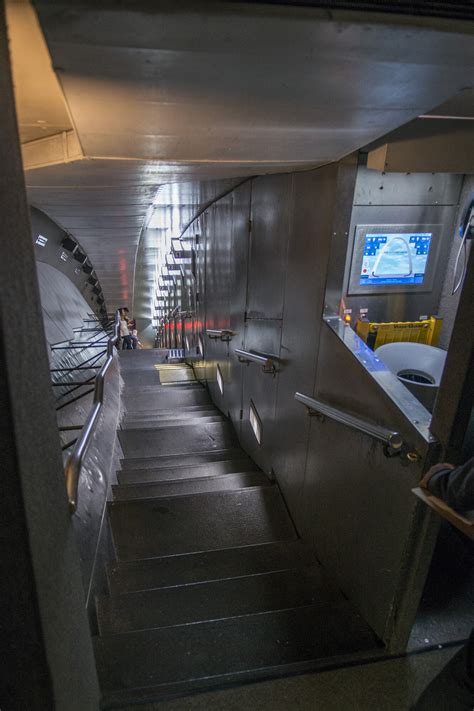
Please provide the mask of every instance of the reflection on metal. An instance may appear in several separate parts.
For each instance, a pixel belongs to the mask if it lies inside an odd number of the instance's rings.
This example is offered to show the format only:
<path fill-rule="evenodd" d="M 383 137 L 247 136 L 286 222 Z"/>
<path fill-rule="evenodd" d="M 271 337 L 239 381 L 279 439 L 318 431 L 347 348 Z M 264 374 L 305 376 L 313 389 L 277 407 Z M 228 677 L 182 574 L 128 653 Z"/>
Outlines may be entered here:
<path fill-rule="evenodd" d="M 96 378 L 94 391 L 93 406 L 91 410 L 73 450 L 66 463 L 65 470 L 66 485 L 69 502 L 70 511 L 74 513 L 77 507 L 78 486 L 82 463 L 89 445 L 102 407 L 104 394 L 104 384 L 105 378 L 113 360 L 113 350 L 118 340 L 120 323 L 118 311 L 117 311 L 112 334 L 107 343 L 107 357 Z"/>
<path fill-rule="evenodd" d="M 240 349 L 235 349 L 235 353 L 238 357 L 239 362 L 248 364 L 252 363 L 256 363 L 262 366 L 263 372 L 275 376 L 276 372 L 276 368 L 274 362 L 278 360 L 274 355 L 266 354 L 260 354 Z"/>
<path fill-rule="evenodd" d="M 225 329 L 206 329 L 206 333 L 209 338 L 213 340 L 220 340 L 224 342 L 229 342 L 235 334 L 233 331 Z"/>
<path fill-rule="evenodd" d="M 399 380 L 364 342 L 357 335 L 353 330 L 337 317 L 329 318 L 325 317 L 325 322 L 336 334 L 353 355 L 390 398 L 422 439 L 428 444 L 436 443 L 436 439 L 430 432 L 431 417 L 429 412 L 421 403 Z"/>
<path fill-rule="evenodd" d="M 392 431 L 368 422 L 336 408 L 298 392 L 296 392 L 294 398 L 308 409 L 309 414 L 315 413 L 319 417 L 327 417 L 338 422 L 368 435 L 377 440 L 382 442 L 392 450 L 397 451 L 401 449 L 404 443 L 402 437 L 398 432 Z"/>

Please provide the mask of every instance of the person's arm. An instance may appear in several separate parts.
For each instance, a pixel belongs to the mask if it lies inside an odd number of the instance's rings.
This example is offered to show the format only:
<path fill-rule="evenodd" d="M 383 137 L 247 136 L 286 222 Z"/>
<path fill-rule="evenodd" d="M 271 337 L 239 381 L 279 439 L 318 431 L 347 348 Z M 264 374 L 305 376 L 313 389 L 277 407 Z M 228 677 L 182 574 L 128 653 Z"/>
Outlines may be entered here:
<path fill-rule="evenodd" d="M 452 508 L 460 512 L 468 511 L 474 509 L 474 458 L 472 458 L 463 465 L 458 467 L 446 463 L 434 465 L 425 475 L 420 483 L 421 487 L 427 490 L 435 496 L 443 500 Z"/>

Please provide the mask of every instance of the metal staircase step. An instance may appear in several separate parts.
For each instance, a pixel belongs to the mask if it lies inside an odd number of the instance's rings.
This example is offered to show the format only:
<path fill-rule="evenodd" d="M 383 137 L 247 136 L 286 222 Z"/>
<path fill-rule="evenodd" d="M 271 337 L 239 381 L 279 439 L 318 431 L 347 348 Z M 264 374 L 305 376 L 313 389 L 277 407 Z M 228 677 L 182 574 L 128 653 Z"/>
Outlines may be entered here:
<path fill-rule="evenodd" d="M 222 414 L 208 414 L 207 416 L 182 418 L 176 419 L 146 420 L 129 421 L 128 418 L 122 425 L 122 430 L 143 429 L 160 429 L 168 427 L 173 427 L 185 425 L 199 425 L 211 423 L 223 422 L 227 421 Z"/>
<path fill-rule="evenodd" d="M 119 703 L 159 700 L 174 694 L 182 694 L 226 684 L 332 666 L 353 660 L 381 654 L 378 641 L 366 623 L 347 606 L 327 607 L 310 605 L 302 607 L 192 624 L 119 634 L 95 639 L 94 643 L 99 677 L 105 709 Z"/>
<path fill-rule="evenodd" d="M 107 574 L 109 589 L 112 594 L 125 593 L 156 588 L 196 583 L 291 569 L 314 563 L 314 554 L 299 540 L 281 541 L 264 544 L 189 554 L 169 556 L 123 562 L 114 561 L 108 565 Z"/>
<path fill-rule="evenodd" d="M 220 549 L 296 538 L 296 533 L 280 493 L 277 487 L 265 486 L 226 492 L 217 492 L 174 498 L 120 502 L 109 502 L 108 511 L 118 560 L 128 560 Z"/>
<path fill-rule="evenodd" d="M 177 409 L 188 406 L 210 405 L 210 399 L 207 391 L 203 388 L 185 388 L 175 389 L 160 386 L 160 387 L 150 391 L 140 392 L 135 392 L 131 390 L 124 394 L 123 401 L 127 411 L 137 411 L 144 410 L 149 411 L 175 408 Z"/>
<path fill-rule="evenodd" d="M 120 443 L 125 456 L 138 457 L 201 451 L 209 451 L 228 448 L 237 444 L 237 438 L 231 424 L 227 422 L 192 425 L 183 425 L 164 429 L 158 433 L 155 429 L 123 430 L 118 432 Z"/>
<path fill-rule="evenodd" d="M 108 596 L 104 595 L 97 599 L 97 613 L 99 634 L 104 635 L 200 622 L 310 605 L 329 607 L 345 604 L 345 598 L 332 586 L 327 583 L 320 566 L 316 565 L 311 568 L 286 570 L 215 581 Z"/>
<path fill-rule="evenodd" d="M 164 468 L 128 469 L 117 472 L 118 481 L 121 485 L 172 481 L 181 480 L 188 480 L 206 478 L 213 478 L 229 474 L 240 474 L 245 472 L 258 471 L 258 467 L 248 459 L 244 458 L 242 459 L 233 459 L 225 461 L 217 461 L 199 465 Z"/>
<path fill-rule="evenodd" d="M 246 472 L 178 480 L 165 481 L 150 483 L 141 483 L 122 485 L 113 485 L 112 489 L 114 500 L 132 500 L 137 499 L 182 496 L 215 491 L 226 491 L 255 486 L 270 486 L 270 480 L 261 472 Z"/>
<path fill-rule="evenodd" d="M 181 408 L 177 411 L 172 409 L 170 410 L 149 411 L 129 412 L 127 411 L 125 415 L 125 421 L 142 420 L 140 421 L 150 420 L 152 421 L 162 419 L 185 419 L 191 416 L 199 417 L 202 416 L 206 416 L 210 413 L 220 412 L 214 405 L 205 405 L 203 406 L 193 406 L 185 408 Z"/>
<path fill-rule="evenodd" d="M 133 469 L 156 468 L 170 468 L 191 467 L 213 462 L 219 462 L 228 461 L 234 459 L 245 459 L 250 462 L 251 460 L 240 447 L 235 447 L 209 452 L 193 452 L 186 454 L 174 454 L 149 457 L 129 457 L 120 460 L 122 468 L 129 470 Z"/>

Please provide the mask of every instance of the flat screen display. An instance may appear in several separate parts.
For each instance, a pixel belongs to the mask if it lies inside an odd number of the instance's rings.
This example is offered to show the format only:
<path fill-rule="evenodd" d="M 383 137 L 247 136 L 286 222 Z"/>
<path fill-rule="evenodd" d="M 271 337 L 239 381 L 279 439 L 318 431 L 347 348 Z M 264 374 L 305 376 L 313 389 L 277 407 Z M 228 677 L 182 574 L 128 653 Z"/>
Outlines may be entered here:
<path fill-rule="evenodd" d="M 411 233 L 366 233 L 359 282 L 360 286 L 397 285 L 423 285 L 432 237 L 432 232 L 415 232 Z"/>

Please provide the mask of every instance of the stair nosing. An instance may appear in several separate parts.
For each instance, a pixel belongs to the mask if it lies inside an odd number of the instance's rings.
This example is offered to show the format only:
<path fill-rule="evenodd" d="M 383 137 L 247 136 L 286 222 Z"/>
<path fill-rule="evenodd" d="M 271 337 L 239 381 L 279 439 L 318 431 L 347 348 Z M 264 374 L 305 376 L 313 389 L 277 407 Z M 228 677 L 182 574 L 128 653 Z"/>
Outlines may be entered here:
<path fill-rule="evenodd" d="M 211 481 L 221 478 L 244 474 L 261 474 L 266 477 L 264 473 L 259 470 L 242 471 L 230 472 L 199 477 L 195 477 L 172 479 L 168 479 L 152 481 L 144 481 L 132 482 L 124 484 L 117 483 L 111 485 L 114 486 L 126 487 L 147 486 L 157 484 L 174 484 L 182 482 L 188 482 L 208 480 Z M 131 471 L 142 471 L 140 470 L 128 470 Z M 269 479 L 267 478 L 270 484 L 271 483 Z M 242 488 L 248 488 L 247 486 Z"/>
<path fill-rule="evenodd" d="M 272 483 L 270 486 L 264 485 L 258 485 L 246 487 L 240 487 L 235 489 L 212 491 L 187 493 L 161 496 L 148 496 L 140 498 L 139 497 L 131 499 L 114 499 L 107 502 L 107 504 L 128 504 L 132 503 L 167 499 L 168 500 L 186 498 L 197 496 L 219 495 L 232 493 L 236 493 L 244 491 L 250 491 L 260 489 L 265 489 L 272 488 Z"/>
<path fill-rule="evenodd" d="M 310 607 L 314 607 L 318 604 L 313 602 L 301 605 L 291 606 L 273 609 L 228 616 L 182 623 L 150 627 L 141 629 L 127 630 L 110 634 L 101 634 L 96 638 L 105 640 L 126 635 L 150 632 L 157 630 L 178 628 L 208 624 L 213 624 L 222 621 L 233 619 L 238 619 L 268 615 L 291 610 L 298 610 Z M 331 604 L 320 605 L 319 610 L 327 608 L 335 611 L 339 607 L 347 607 L 347 601 L 342 601 L 341 603 L 333 605 Z"/>
<path fill-rule="evenodd" d="M 143 593 L 180 588 L 188 588 L 194 586 L 211 584 L 232 580 L 241 580 L 272 575 L 279 573 L 295 571 L 306 571 L 312 568 L 318 568 L 323 574 L 323 568 L 316 561 L 312 564 L 299 565 L 289 565 L 286 567 L 273 570 L 267 570 L 259 572 L 242 575 L 233 575 L 226 577 L 209 579 L 187 583 L 183 583 L 159 587 L 147 588 L 143 590 L 138 590 L 128 591 L 121 593 L 101 594 L 96 596 L 96 600 L 106 600 L 118 598 L 123 599 L 124 597 Z"/>

